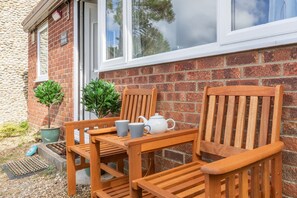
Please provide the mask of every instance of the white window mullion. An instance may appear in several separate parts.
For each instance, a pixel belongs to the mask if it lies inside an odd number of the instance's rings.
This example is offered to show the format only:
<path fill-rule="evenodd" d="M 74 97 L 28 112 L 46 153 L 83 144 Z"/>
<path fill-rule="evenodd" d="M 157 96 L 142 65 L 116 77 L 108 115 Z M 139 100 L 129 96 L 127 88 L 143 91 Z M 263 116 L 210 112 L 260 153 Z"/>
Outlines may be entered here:
<path fill-rule="evenodd" d="M 99 15 L 98 24 L 99 24 L 98 27 L 100 28 L 99 31 L 99 38 L 100 47 L 100 52 L 101 50 L 100 57 L 101 63 L 103 63 L 106 59 L 106 16 L 105 12 L 106 8 L 106 2 L 105 0 L 103 1 L 98 1 L 101 3 L 98 3 L 98 10 L 99 12 L 98 17 Z"/>
<path fill-rule="evenodd" d="M 126 9 L 127 11 L 125 17 L 126 15 L 126 22 L 127 26 L 126 30 L 126 34 L 127 42 L 126 40 L 127 45 L 126 50 L 126 62 L 130 62 L 132 59 L 133 48 L 132 41 L 132 12 L 128 12 L 128 10 L 132 11 L 132 1 L 130 0 L 125 0 L 126 4 Z"/>

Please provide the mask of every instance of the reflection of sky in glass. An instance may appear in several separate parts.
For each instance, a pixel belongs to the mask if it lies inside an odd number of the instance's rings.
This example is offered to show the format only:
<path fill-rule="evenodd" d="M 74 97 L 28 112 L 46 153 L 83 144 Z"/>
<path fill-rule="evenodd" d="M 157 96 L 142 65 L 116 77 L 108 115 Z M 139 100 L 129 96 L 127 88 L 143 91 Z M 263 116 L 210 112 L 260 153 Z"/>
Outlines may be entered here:
<path fill-rule="evenodd" d="M 162 33 L 168 41 L 170 45 L 171 50 L 181 49 L 196 46 L 214 42 L 216 41 L 216 1 L 212 0 L 199 0 L 201 1 L 193 0 L 182 1 L 178 0 L 171 0 L 173 8 L 175 15 L 175 21 L 169 25 L 167 22 L 159 22 L 154 24 Z"/>
<path fill-rule="evenodd" d="M 162 19 L 158 21 L 150 20 L 152 27 L 157 29 L 168 43 L 170 48 L 169 51 L 192 47 L 209 43 L 216 42 L 216 18 L 217 14 L 216 11 L 217 1 L 213 0 L 188 0 L 184 1 L 178 0 L 171 0 L 172 6 L 173 6 L 174 18 L 173 22 L 168 22 Z M 134 49 L 133 54 L 134 57 L 140 57 L 143 51 L 154 51 L 154 50 L 148 48 L 152 48 L 152 46 L 145 46 L 143 45 L 145 38 L 139 38 L 139 35 L 135 35 L 133 42 Z M 136 17 L 138 16 L 132 16 L 133 24 L 139 24 L 141 20 Z M 137 10 L 137 2 L 144 2 L 147 0 L 134 0 L 133 3 L 134 8 L 133 9 Z M 150 54 L 160 53 L 157 49 Z M 141 31 L 134 31 L 139 33 Z M 136 25 L 134 28 L 138 26 Z"/>
<path fill-rule="evenodd" d="M 263 24 L 275 21 L 293 17 L 297 16 L 297 5 L 296 0 L 232 0 L 232 30 L 236 30 Z"/>
<path fill-rule="evenodd" d="M 122 56 L 121 50 L 122 51 L 120 44 L 122 43 L 122 21 L 115 21 L 115 17 L 117 13 L 118 10 L 119 12 L 118 6 L 121 5 L 122 0 L 107 0 L 106 3 L 106 39 L 107 55 L 107 59 L 114 58 Z"/>

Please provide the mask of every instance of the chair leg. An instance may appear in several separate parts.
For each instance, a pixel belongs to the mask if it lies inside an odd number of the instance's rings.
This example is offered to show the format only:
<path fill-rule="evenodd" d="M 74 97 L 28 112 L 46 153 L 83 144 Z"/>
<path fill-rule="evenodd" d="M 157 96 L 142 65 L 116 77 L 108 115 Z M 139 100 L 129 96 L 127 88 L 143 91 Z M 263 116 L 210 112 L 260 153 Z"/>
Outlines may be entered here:
<path fill-rule="evenodd" d="M 117 163 L 117 171 L 122 172 L 123 174 L 124 170 L 124 159 L 120 159 Z"/>
<path fill-rule="evenodd" d="M 67 175 L 68 191 L 68 195 L 74 195 L 76 192 L 76 176 L 75 159 L 75 153 L 71 152 L 67 152 L 66 158 L 67 162 Z"/>
<path fill-rule="evenodd" d="M 155 167 L 154 156 L 154 152 L 150 152 L 148 155 L 148 164 L 149 162 L 148 166 L 149 170 L 148 171 L 148 175 L 155 173 Z"/>
<path fill-rule="evenodd" d="M 91 196 L 94 197 L 96 197 L 95 196 L 94 192 L 97 190 L 102 189 L 101 177 L 100 158 L 100 142 L 96 143 L 98 144 L 92 143 L 90 145 L 90 170 L 91 192 Z"/>

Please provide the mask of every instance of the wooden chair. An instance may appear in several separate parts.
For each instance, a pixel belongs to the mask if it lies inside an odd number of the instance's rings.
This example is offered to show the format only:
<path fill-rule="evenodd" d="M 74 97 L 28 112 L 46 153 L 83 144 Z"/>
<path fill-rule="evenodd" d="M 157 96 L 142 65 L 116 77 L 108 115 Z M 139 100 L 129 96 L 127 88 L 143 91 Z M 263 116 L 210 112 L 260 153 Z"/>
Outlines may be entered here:
<path fill-rule="evenodd" d="M 139 191 L 134 194 L 141 195 L 141 190 L 143 189 L 158 197 L 170 198 L 173 197 L 209 197 L 213 198 L 222 197 L 282 197 L 282 158 L 281 151 L 284 144 L 279 141 L 280 137 L 280 127 L 282 108 L 283 86 L 269 87 L 243 86 L 226 86 L 228 87 L 205 88 L 203 98 L 198 137 L 194 145 L 193 158 L 193 162 L 162 172 L 155 174 L 133 181 L 134 191 Z M 209 158 L 210 154 L 222 158 L 213 162 L 208 163 L 200 159 L 205 154 Z M 168 134 L 168 137 L 175 134 Z"/>
<path fill-rule="evenodd" d="M 90 148 L 89 144 L 85 143 L 85 131 L 89 129 L 89 134 L 92 136 L 116 131 L 115 127 L 115 120 L 130 120 L 130 122 L 140 122 L 139 116 L 141 115 L 149 117 L 155 114 L 157 95 L 157 91 L 154 87 L 153 89 L 125 89 L 123 92 L 121 112 L 119 117 L 115 117 L 92 120 L 77 121 L 71 122 L 66 122 L 64 125 L 66 130 L 67 164 L 68 195 L 72 195 L 76 193 L 76 171 L 82 169 L 89 167 L 90 164 L 85 160 L 90 160 Z M 104 170 L 117 177 L 124 175 L 105 165 L 109 162 L 117 162 L 117 169 L 123 173 L 123 160 L 127 155 L 125 151 L 119 148 L 107 144 L 101 146 L 100 156 L 102 164 L 99 166 Z M 79 131 L 79 144 L 75 144 L 74 135 L 75 130 Z M 76 164 L 75 160 L 76 156 L 80 156 L 80 163 Z"/>

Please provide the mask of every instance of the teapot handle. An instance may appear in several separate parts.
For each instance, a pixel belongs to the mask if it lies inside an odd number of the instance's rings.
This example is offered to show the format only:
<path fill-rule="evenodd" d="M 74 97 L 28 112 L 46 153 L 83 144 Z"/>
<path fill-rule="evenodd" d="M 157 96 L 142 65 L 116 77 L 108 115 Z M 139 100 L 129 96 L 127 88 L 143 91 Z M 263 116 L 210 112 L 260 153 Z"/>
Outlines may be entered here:
<path fill-rule="evenodd" d="M 166 122 L 170 121 L 174 124 L 173 125 L 171 128 L 167 128 L 167 130 L 171 130 L 175 128 L 175 121 L 172 119 L 170 118 L 166 120 Z"/>

